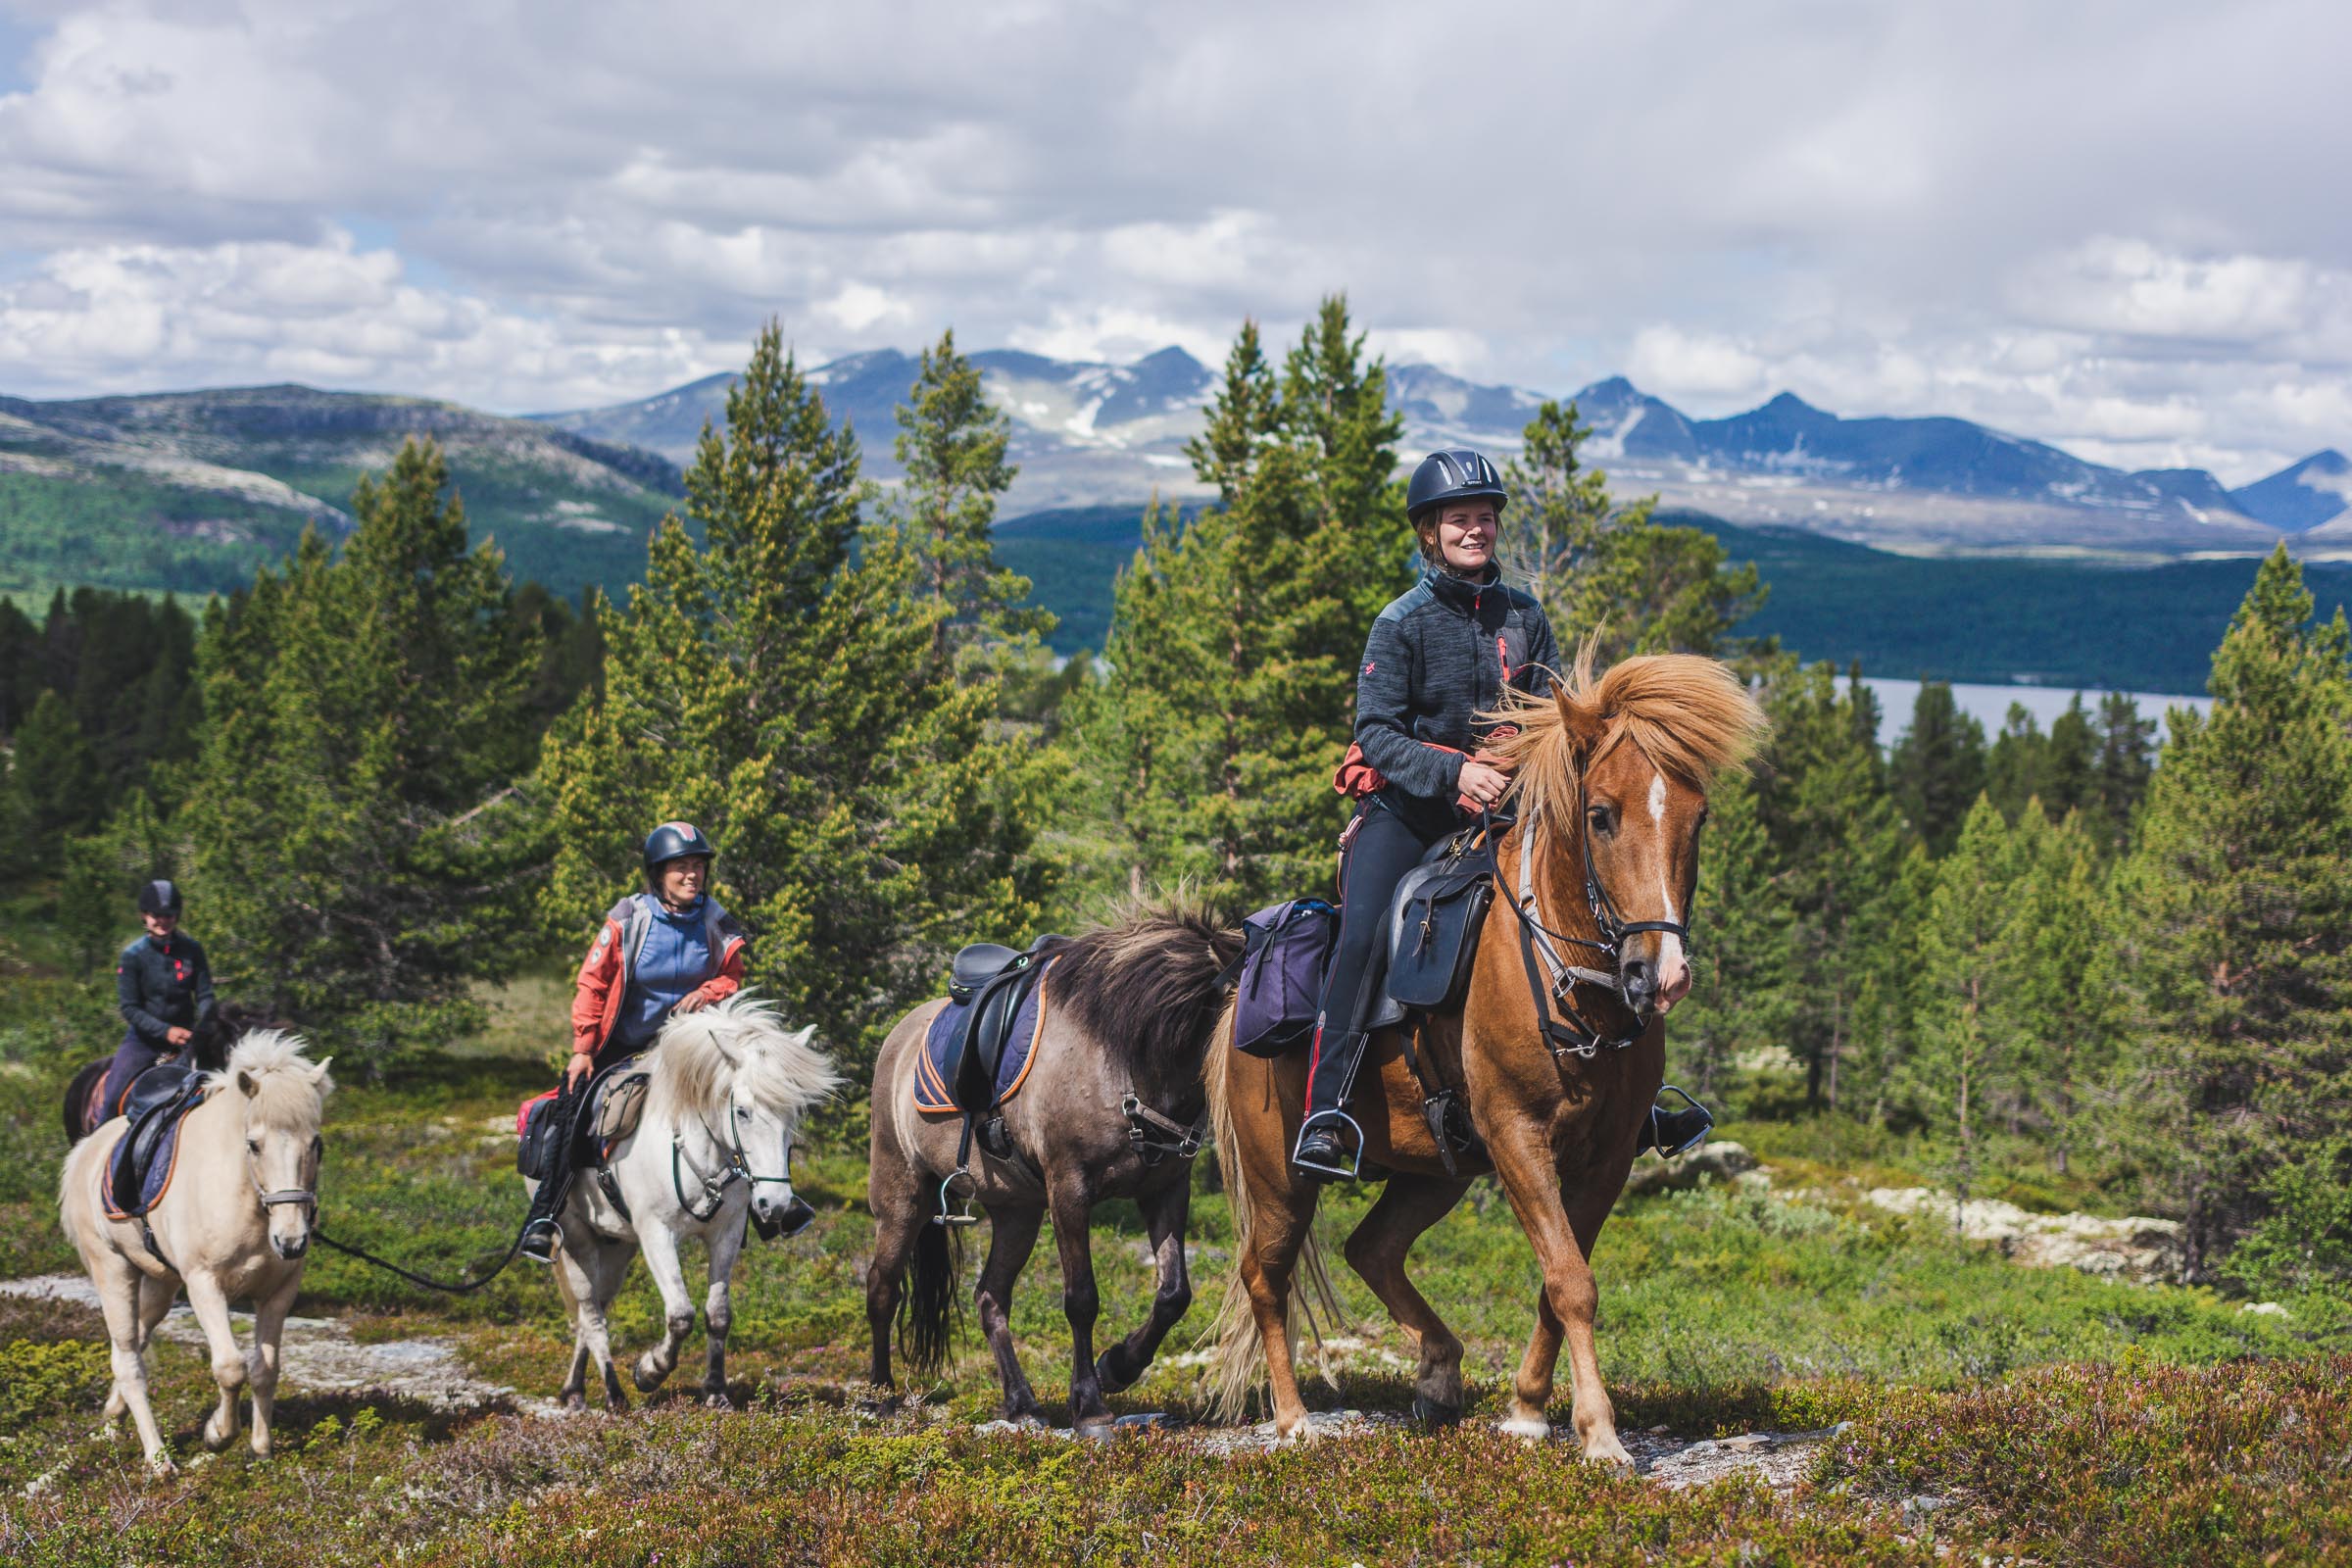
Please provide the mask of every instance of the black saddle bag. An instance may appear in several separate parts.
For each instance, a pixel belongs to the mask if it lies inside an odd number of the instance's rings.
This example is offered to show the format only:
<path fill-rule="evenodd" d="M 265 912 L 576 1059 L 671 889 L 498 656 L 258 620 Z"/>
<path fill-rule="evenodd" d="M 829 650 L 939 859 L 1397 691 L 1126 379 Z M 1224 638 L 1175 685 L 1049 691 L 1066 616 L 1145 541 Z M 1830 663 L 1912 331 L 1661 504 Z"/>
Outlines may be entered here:
<path fill-rule="evenodd" d="M 571 1128 L 573 1117 L 565 1097 L 560 1094 L 540 1097 L 529 1102 L 517 1147 L 516 1171 L 527 1180 L 545 1180 L 557 1164 L 557 1147 Z"/>
<path fill-rule="evenodd" d="M 1413 868 L 1401 882 L 1392 907 L 1392 928 L 1386 990 L 1403 1007 L 1435 1011 L 1456 1006 L 1466 995 L 1483 924 L 1495 893 L 1493 860 L 1484 850 L 1460 858 L 1434 861 Z"/>

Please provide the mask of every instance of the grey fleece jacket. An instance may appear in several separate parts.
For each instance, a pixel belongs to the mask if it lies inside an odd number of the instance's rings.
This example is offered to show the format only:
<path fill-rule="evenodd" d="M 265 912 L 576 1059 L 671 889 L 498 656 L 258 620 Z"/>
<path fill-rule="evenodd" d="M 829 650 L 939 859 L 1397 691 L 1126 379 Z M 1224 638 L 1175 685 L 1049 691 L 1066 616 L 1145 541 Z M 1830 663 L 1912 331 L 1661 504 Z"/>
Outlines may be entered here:
<path fill-rule="evenodd" d="M 1371 628 L 1359 672 L 1354 741 L 1392 788 L 1411 796 L 1451 804 L 1464 755 L 1475 750 L 1486 729 L 1474 715 L 1498 705 L 1506 685 L 1534 694 L 1549 692 L 1558 655 L 1553 633 L 1534 597 L 1502 584 L 1492 567 L 1486 582 L 1469 581 L 1430 567 L 1415 586 L 1387 606 Z"/>

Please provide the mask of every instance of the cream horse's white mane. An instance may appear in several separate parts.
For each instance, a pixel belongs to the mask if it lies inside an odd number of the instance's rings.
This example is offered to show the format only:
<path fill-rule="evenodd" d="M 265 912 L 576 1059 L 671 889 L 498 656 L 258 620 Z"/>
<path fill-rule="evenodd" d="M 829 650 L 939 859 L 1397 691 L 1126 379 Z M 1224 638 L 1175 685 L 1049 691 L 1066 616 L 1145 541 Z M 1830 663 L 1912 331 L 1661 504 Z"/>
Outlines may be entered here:
<path fill-rule="evenodd" d="M 223 1068 L 206 1074 L 205 1089 L 208 1097 L 226 1091 L 242 1094 L 252 1101 L 252 1113 L 267 1126 L 295 1131 L 316 1131 L 323 1118 L 323 1100 L 335 1087 L 327 1071 L 331 1058 L 314 1062 L 306 1056 L 307 1042 L 299 1035 L 283 1029 L 269 1028 L 250 1031 L 236 1042 Z"/>
<path fill-rule="evenodd" d="M 789 1031 L 774 1003 L 745 991 L 706 1008 L 674 1016 L 662 1027 L 654 1056 L 646 1115 L 659 1121 L 677 1122 L 688 1116 L 711 1117 L 722 1113 L 738 1089 L 757 1106 L 778 1116 L 794 1120 L 843 1082 L 827 1056 L 813 1046 L 814 1026 Z"/>

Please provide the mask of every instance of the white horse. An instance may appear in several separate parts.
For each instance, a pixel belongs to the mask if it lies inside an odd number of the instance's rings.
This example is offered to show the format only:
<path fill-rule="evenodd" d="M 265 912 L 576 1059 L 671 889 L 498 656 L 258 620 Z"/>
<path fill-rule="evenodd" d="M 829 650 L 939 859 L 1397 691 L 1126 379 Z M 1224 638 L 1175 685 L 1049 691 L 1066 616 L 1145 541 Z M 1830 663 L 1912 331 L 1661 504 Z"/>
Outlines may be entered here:
<path fill-rule="evenodd" d="M 749 1221 L 766 1235 L 781 1234 L 789 1216 L 808 1214 L 793 1194 L 788 1166 L 799 1116 L 842 1082 L 827 1056 L 810 1046 L 814 1027 L 789 1032 L 771 1003 L 740 994 L 711 1006 L 668 1020 L 650 1053 L 651 1082 L 639 1126 L 615 1146 L 607 1167 L 621 1201 L 616 1205 L 596 1173 L 582 1169 L 559 1218 L 563 1242 L 555 1257 L 556 1281 L 575 1326 L 575 1348 L 562 1396 L 566 1405 L 585 1405 L 585 1369 L 592 1358 L 602 1378 L 608 1409 L 627 1406 L 614 1367 L 607 1313 L 634 1254 L 641 1250 L 665 1306 L 665 1334 L 633 1366 L 639 1392 L 652 1393 L 672 1373 L 696 1316 L 678 1252 L 681 1238 L 700 1237 L 708 1250 L 706 1403 L 726 1407 L 724 1361 L 730 1322 L 729 1282 Z"/>
<path fill-rule="evenodd" d="M 208 1447 L 224 1447 L 237 1434 L 239 1389 L 250 1388 L 253 1404 L 252 1449 L 268 1456 L 282 1327 L 299 1287 L 315 1223 L 323 1100 L 332 1088 L 326 1062 L 306 1059 L 301 1037 L 271 1028 L 244 1035 L 230 1051 L 224 1070 L 206 1075 L 204 1099 L 181 1123 L 172 1179 L 145 1221 L 108 1219 L 100 1191 L 112 1152 L 128 1127 L 123 1117 L 111 1119 L 70 1151 L 61 1179 L 61 1220 L 100 1297 L 110 1338 L 113 1382 L 102 1418 L 101 1435 L 114 1433 L 126 1406 L 133 1417 L 149 1465 L 162 1474 L 175 1469 L 149 1404 L 143 1356 L 147 1342 L 183 1286 L 210 1348 L 220 1402 L 202 1430 Z M 254 1347 L 249 1353 L 239 1349 L 230 1322 L 230 1302 L 255 1303 Z"/>

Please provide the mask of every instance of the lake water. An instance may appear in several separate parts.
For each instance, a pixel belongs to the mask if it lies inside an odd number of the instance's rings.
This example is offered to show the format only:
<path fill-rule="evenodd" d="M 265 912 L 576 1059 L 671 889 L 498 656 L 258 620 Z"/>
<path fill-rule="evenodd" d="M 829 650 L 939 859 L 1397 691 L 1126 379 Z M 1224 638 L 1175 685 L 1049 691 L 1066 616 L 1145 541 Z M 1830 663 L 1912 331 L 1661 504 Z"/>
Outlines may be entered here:
<path fill-rule="evenodd" d="M 1953 684 L 1955 706 L 1983 723 L 1988 742 L 2001 729 L 2011 703 L 2021 704 L 2034 716 L 2040 730 L 2046 734 L 2053 720 L 2066 710 L 2075 694 L 2072 690 L 2050 687 L 1975 684 Z M 1877 695 L 1882 710 L 1879 738 L 1882 747 L 1891 747 L 1908 727 L 1922 682 L 1915 680 L 1864 676 L 1864 684 Z M 2164 722 L 2167 708 L 2179 706 L 2209 713 L 2213 701 L 2207 696 L 2133 693 L 2141 716 L 2157 718 L 2161 735 L 2170 733 Z M 2085 690 L 2082 694 L 2085 707 L 2095 714 L 2101 692 Z"/>

